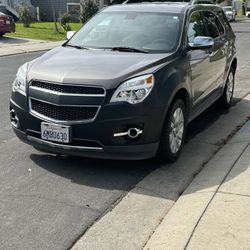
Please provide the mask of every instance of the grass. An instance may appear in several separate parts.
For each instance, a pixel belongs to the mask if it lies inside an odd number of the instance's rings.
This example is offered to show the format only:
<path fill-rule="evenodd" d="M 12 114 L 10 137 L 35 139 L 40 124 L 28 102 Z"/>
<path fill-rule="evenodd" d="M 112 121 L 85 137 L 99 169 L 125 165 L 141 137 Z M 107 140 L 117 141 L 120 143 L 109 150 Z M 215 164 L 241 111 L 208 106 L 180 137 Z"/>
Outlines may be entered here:
<path fill-rule="evenodd" d="M 9 33 L 8 36 L 10 37 L 27 38 L 39 40 L 45 40 L 54 41 L 65 40 L 66 38 L 66 33 L 63 29 L 58 22 L 59 33 L 55 32 L 55 27 L 53 22 L 35 22 L 34 24 L 33 22 L 29 28 L 24 28 L 22 23 L 16 23 L 16 32 L 14 33 Z M 79 23 L 70 23 L 71 29 L 76 31 L 77 30 L 83 25 Z"/>

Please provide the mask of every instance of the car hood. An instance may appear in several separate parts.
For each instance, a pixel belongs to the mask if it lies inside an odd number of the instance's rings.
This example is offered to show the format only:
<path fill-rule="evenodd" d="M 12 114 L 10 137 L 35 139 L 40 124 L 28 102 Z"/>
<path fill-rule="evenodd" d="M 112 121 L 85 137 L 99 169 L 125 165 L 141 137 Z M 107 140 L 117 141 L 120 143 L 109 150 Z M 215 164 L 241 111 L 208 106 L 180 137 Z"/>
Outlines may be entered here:
<path fill-rule="evenodd" d="M 154 54 L 134 53 L 113 51 L 95 50 L 83 50 L 61 46 L 47 53 L 31 62 L 28 74 L 28 79 L 29 81 L 33 79 L 47 81 L 62 83 L 81 84 L 104 86 L 106 88 L 114 88 L 122 81 L 130 77 L 138 74 L 151 73 L 162 64 L 168 62 L 170 54 Z"/>

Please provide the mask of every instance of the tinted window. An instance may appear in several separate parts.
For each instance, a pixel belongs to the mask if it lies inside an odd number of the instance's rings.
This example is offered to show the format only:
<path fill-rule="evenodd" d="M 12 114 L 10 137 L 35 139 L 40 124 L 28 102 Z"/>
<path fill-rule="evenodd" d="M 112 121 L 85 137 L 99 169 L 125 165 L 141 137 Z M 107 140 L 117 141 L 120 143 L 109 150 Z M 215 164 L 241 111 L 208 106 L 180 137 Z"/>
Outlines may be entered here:
<path fill-rule="evenodd" d="M 227 18 L 222 10 L 218 11 L 217 10 L 217 14 L 221 22 L 226 29 L 231 31 L 231 27 L 229 23 Z"/>
<path fill-rule="evenodd" d="M 209 34 L 210 37 L 214 38 L 218 37 L 223 34 L 224 34 L 224 29 L 218 18 L 211 12 L 203 12 L 205 22 L 206 22 L 207 27 Z"/>
<path fill-rule="evenodd" d="M 193 43 L 195 37 L 200 36 L 207 36 L 206 30 L 203 21 L 199 12 L 194 12 L 190 17 L 188 29 L 188 41 L 189 43 Z"/>
<path fill-rule="evenodd" d="M 146 50 L 153 53 L 161 53 L 174 51 L 177 47 L 181 31 L 183 16 L 179 14 L 147 12 L 129 12 L 103 12 L 93 17 L 70 41 L 68 44 L 100 49 L 110 49 L 114 47 L 131 47 Z"/>

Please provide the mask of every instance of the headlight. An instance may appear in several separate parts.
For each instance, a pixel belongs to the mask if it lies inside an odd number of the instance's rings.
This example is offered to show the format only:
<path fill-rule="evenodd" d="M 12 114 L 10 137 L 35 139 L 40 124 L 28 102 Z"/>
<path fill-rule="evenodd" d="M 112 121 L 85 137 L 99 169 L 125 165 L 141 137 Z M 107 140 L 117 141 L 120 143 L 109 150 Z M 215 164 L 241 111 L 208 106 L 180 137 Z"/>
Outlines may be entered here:
<path fill-rule="evenodd" d="M 19 68 L 17 72 L 16 79 L 14 80 L 12 88 L 15 93 L 16 91 L 24 95 L 26 95 L 26 79 L 27 75 L 28 63 L 25 63 Z"/>
<path fill-rule="evenodd" d="M 151 74 L 147 75 L 145 75 L 131 79 L 125 82 L 119 86 L 113 95 L 111 99 L 111 102 L 127 102 L 131 104 L 136 104 L 142 102 L 149 94 L 153 88 L 154 84 L 154 76 Z"/>

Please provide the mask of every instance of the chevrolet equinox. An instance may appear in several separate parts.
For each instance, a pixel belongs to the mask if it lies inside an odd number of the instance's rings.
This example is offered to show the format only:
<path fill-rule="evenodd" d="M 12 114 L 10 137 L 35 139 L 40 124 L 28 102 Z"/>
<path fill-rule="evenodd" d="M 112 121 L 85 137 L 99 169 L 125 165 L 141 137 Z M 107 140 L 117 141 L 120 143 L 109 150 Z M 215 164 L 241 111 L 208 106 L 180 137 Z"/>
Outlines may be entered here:
<path fill-rule="evenodd" d="M 23 141 L 44 152 L 57 154 L 110 159 L 143 159 L 155 157 L 162 161 L 174 162 L 178 157 L 183 145 L 187 124 L 217 100 L 225 107 L 229 107 L 232 101 L 235 75 L 237 64 L 235 44 L 235 36 L 221 8 L 210 4 L 166 3 L 140 3 L 134 4 L 113 5 L 104 9 L 87 22 L 84 26 L 61 46 L 50 51 L 36 59 L 21 66 L 13 83 L 10 104 L 10 120 L 15 133 Z"/>

